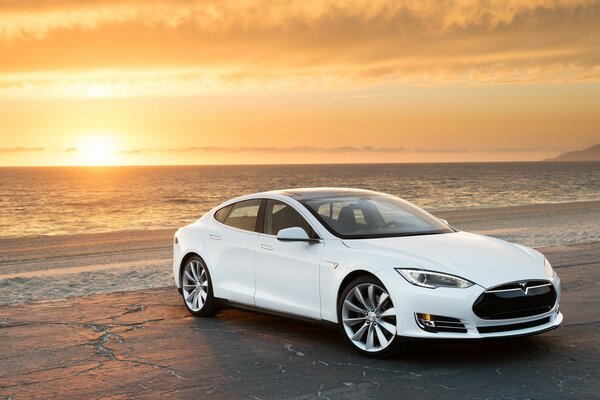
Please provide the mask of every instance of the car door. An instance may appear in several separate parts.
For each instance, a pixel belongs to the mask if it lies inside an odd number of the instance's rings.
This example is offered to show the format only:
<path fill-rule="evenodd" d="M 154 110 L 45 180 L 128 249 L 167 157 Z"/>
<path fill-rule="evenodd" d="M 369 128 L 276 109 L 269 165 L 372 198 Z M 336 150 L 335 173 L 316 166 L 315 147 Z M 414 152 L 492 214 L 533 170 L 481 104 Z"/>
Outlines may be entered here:
<path fill-rule="evenodd" d="M 254 272 L 254 254 L 258 236 L 255 228 L 262 199 L 253 199 L 239 202 L 221 209 L 216 212 L 213 220 L 205 233 L 204 240 L 206 255 L 213 286 L 213 290 L 215 297 L 221 298 L 240 303 L 253 305 L 255 285 Z"/>
<path fill-rule="evenodd" d="M 259 307 L 312 318 L 320 319 L 321 315 L 320 305 L 319 268 L 323 242 L 283 242 L 277 240 L 276 235 L 279 230 L 291 227 L 300 227 L 306 230 L 310 237 L 315 237 L 315 233 L 308 223 L 294 207 L 281 201 L 269 199 L 265 203 L 263 233 L 259 233 L 255 256 L 255 304 Z"/>

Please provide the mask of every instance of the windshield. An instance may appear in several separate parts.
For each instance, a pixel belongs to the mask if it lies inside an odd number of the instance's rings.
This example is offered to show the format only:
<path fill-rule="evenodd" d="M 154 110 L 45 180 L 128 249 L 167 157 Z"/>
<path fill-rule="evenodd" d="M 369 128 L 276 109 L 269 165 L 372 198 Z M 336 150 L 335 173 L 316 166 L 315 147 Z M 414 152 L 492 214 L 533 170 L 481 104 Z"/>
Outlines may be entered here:
<path fill-rule="evenodd" d="M 381 195 L 377 196 L 356 196 L 323 198 L 307 200 L 303 203 L 320 221 L 327 229 L 338 237 L 350 239 L 404 236 L 447 233 L 454 232 L 454 230 L 430 214 L 406 201 L 393 196 Z"/>

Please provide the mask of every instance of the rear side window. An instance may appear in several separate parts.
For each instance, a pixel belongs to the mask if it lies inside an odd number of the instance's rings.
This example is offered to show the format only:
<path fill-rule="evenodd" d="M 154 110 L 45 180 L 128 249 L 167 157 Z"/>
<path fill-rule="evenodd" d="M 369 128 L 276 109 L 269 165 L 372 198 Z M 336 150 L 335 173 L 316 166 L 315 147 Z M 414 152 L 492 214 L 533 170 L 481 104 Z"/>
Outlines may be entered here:
<path fill-rule="evenodd" d="M 250 231 L 255 231 L 257 218 L 261 203 L 261 199 L 254 199 L 239 202 L 234 204 L 228 213 L 223 223 L 229 226 L 240 229 Z M 215 219 L 217 216 L 215 213 Z"/>
<path fill-rule="evenodd" d="M 216 220 L 222 223 L 224 223 L 225 220 L 230 211 L 233 207 L 233 205 L 229 205 L 229 206 L 224 207 L 219 210 L 215 212 L 214 217 Z"/>

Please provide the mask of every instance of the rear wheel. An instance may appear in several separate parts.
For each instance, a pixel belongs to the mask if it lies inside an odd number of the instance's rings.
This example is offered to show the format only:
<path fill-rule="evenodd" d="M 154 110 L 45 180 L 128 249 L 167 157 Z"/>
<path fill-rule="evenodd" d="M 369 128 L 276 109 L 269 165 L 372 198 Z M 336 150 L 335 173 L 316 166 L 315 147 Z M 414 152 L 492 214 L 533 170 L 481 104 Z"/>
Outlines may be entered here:
<path fill-rule="evenodd" d="M 391 298 L 384 285 L 376 278 L 372 276 L 362 276 L 351 282 L 342 293 L 338 306 L 338 318 L 340 329 L 344 337 L 355 349 L 364 354 L 376 357 L 386 357 L 391 355 L 396 351 L 399 339 L 396 335 L 396 312 Z"/>
<path fill-rule="evenodd" d="M 213 294 L 211 277 L 207 267 L 203 260 L 197 256 L 193 256 L 187 260 L 182 272 L 181 283 L 182 281 L 182 296 L 186 307 L 190 313 L 196 316 L 210 316 L 214 314 L 218 311 L 217 305 Z"/>

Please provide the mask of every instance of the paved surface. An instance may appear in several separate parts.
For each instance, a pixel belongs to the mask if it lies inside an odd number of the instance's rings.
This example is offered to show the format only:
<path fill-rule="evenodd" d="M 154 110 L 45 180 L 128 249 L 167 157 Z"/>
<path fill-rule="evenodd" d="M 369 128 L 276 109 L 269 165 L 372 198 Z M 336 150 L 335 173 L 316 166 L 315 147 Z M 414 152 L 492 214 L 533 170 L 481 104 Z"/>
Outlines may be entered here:
<path fill-rule="evenodd" d="M 466 342 L 418 342 L 409 344 L 393 359 L 373 360 L 354 353 L 340 338 L 338 332 L 322 326 L 242 311 L 226 310 L 212 319 L 197 319 L 188 315 L 176 291 L 172 289 L 155 289 L 0 308 L 0 398 L 134 398 L 156 397 L 195 398 L 298 399 L 327 398 L 333 399 L 398 398 L 424 399 L 483 398 L 586 399 L 600 397 L 600 243 L 544 249 L 563 279 L 564 294 L 561 307 L 566 317 L 562 328 L 534 337 L 510 340 Z"/>

